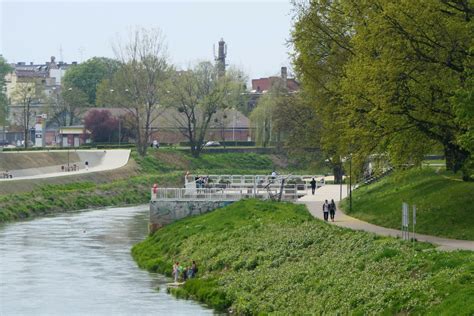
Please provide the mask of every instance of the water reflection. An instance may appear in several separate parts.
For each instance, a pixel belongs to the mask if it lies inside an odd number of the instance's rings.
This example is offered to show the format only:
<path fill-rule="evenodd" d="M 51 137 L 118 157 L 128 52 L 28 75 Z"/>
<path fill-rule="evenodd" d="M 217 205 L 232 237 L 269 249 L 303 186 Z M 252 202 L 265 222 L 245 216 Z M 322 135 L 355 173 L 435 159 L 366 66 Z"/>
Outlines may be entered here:
<path fill-rule="evenodd" d="M 91 211 L 10 224 L 0 227 L 0 315 L 211 315 L 212 311 L 192 301 L 178 300 L 166 294 L 164 284 L 169 281 L 162 276 L 149 273 L 138 268 L 130 255 L 131 246 L 144 238 L 147 232 L 147 206 L 141 206 Z M 159 291 L 154 290 L 159 287 Z"/>

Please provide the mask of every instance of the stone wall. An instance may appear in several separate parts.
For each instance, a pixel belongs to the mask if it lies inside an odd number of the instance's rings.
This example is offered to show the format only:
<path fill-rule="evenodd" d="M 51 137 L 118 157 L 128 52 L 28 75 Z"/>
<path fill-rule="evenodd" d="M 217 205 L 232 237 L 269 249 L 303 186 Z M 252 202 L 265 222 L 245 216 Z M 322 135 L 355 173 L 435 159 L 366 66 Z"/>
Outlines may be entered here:
<path fill-rule="evenodd" d="M 150 209 L 149 232 L 150 234 L 162 227 L 175 221 L 186 217 L 203 214 L 218 208 L 223 207 L 233 202 L 230 201 L 150 201 Z"/>

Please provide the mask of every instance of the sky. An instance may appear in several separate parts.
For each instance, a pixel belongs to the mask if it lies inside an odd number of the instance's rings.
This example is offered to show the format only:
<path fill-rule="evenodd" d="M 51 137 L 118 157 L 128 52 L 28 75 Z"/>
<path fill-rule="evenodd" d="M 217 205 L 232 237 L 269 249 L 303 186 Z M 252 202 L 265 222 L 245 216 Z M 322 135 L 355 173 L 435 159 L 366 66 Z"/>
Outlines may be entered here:
<path fill-rule="evenodd" d="M 43 63 L 49 60 L 51 56 L 56 56 L 56 61 L 62 60 L 69 63 L 73 61 L 80 62 L 94 56 L 114 57 L 112 46 L 119 36 L 125 39 L 130 29 L 135 27 L 160 28 L 165 36 L 171 61 L 181 69 L 200 61 L 214 59 L 213 44 L 217 48 L 217 42 L 222 38 L 226 41 L 228 48 L 226 63 L 238 67 L 248 74 L 250 79 L 279 74 L 281 66 L 291 67 L 287 42 L 290 36 L 291 22 L 291 5 L 289 0 L 245 1 L 191 1 L 163 1 L 157 0 L 123 1 L 104 0 L 95 2 L 78 0 L 72 1 L 44 1 L 0 0 L 0 53 L 10 62 Z"/>

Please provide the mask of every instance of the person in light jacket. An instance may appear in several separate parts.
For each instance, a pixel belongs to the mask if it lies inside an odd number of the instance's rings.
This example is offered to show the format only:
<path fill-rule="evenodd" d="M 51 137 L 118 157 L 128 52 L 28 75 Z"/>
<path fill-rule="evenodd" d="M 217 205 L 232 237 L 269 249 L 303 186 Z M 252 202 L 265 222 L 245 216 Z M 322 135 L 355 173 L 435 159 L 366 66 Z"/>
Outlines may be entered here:
<path fill-rule="evenodd" d="M 329 210 L 330 204 L 329 206 L 328 200 L 325 200 L 325 204 L 324 202 L 322 209 L 323 210 L 324 220 L 327 221 L 328 221 L 329 215 Z"/>

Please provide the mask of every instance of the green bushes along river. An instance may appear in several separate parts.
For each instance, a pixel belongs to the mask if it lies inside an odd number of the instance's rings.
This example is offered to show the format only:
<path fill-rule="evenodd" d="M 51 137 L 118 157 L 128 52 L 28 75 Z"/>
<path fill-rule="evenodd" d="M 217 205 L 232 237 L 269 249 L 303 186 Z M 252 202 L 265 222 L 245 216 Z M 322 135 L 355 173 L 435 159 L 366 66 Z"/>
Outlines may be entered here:
<path fill-rule="evenodd" d="M 418 243 L 414 244 L 395 239 L 378 237 L 372 234 L 339 228 L 314 219 L 302 205 L 251 200 L 244 200 L 201 216 L 184 219 L 163 228 L 133 248 L 132 254 L 141 267 L 169 275 L 174 259 L 184 263 L 196 260 L 200 268 L 198 278 L 190 280 L 182 288 L 171 290 L 179 297 L 197 299 L 219 310 L 230 310 L 239 314 L 259 314 L 274 313 L 295 315 L 328 313 L 333 314 L 404 314 L 409 313 L 438 315 L 442 314 L 471 315 L 474 311 L 474 252 L 438 252 L 431 245 Z"/>

